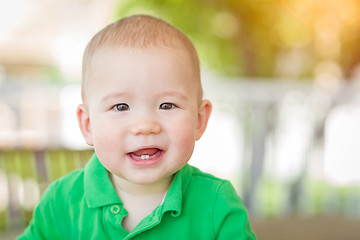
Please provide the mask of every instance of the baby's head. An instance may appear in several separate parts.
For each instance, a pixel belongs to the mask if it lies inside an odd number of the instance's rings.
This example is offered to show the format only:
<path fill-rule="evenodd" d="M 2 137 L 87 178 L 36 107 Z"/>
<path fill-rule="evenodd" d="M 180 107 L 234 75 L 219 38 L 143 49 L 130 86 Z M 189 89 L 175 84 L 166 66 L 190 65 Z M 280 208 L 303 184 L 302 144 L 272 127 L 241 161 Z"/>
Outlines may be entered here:
<path fill-rule="evenodd" d="M 87 143 L 93 147 L 100 161 L 109 172 L 123 180 L 139 184 L 151 184 L 168 182 L 172 175 L 184 166 L 191 157 L 196 140 L 200 139 L 205 130 L 211 111 L 210 101 L 202 100 L 202 92 L 198 57 L 194 47 L 188 38 L 177 29 L 159 19 L 147 16 L 135 16 L 123 19 L 108 26 L 95 35 L 87 47 L 84 54 L 82 90 L 83 104 L 78 107 L 77 114 L 80 128 Z"/>
<path fill-rule="evenodd" d="M 136 50 L 139 51 L 147 49 L 171 49 L 182 52 L 185 57 L 184 61 L 188 61 L 189 70 L 193 71 L 193 87 L 198 89 L 199 99 L 202 100 L 202 89 L 200 77 L 200 67 L 197 53 L 191 41 L 180 31 L 176 28 L 160 19 L 145 15 L 137 15 L 121 19 L 109 25 L 97 33 L 90 41 L 85 50 L 83 58 L 82 77 L 82 99 L 85 105 L 86 105 L 91 94 L 89 92 L 94 81 L 101 81 L 101 79 L 95 79 L 93 75 L 94 69 L 98 63 L 97 61 L 99 54 L 103 51 L 114 51 L 120 49 Z"/>

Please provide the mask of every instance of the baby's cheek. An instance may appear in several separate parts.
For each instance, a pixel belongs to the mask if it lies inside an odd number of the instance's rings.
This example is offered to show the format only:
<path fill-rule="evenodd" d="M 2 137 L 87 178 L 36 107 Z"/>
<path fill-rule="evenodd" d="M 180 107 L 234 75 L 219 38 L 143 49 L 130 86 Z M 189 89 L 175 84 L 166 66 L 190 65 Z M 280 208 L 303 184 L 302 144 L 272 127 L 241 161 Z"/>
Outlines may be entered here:
<path fill-rule="evenodd" d="M 117 131 L 112 128 L 111 125 L 104 124 L 101 128 L 98 128 L 95 134 L 94 139 L 94 146 L 95 150 L 101 151 L 104 154 L 114 152 L 115 148 L 119 148 L 119 139 L 122 137 L 118 136 L 118 135 Z"/>
<path fill-rule="evenodd" d="M 105 168 L 109 171 L 117 174 L 117 169 L 119 169 L 119 164 L 122 164 L 119 160 L 121 155 L 120 151 L 122 148 L 116 140 L 119 138 L 115 136 L 115 134 L 110 133 L 106 134 L 103 132 L 102 134 L 97 136 L 96 142 L 94 146 L 95 151 L 100 161 Z"/>
<path fill-rule="evenodd" d="M 181 151 L 192 152 L 194 147 L 195 141 L 195 133 L 192 127 L 188 126 L 184 126 L 181 128 L 179 128 L 175 135 L 177 144 Z"/>

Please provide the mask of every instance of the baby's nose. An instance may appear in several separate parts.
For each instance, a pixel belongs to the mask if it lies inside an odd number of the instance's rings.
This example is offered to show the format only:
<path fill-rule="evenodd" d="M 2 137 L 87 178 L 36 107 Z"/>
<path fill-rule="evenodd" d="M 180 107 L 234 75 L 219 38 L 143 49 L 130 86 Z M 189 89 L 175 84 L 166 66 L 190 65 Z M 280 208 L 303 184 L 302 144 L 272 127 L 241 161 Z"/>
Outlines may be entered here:
<path fill-rule="evenodd" d="M 132 125 L 131 130 L 131 131 L 133 135 L 143 135 L 156 134 L 160 133 L 161 129 L 161 127 L 159 123 L 154 119 L 149 118 L 145 118 L 137 121 Z"/>

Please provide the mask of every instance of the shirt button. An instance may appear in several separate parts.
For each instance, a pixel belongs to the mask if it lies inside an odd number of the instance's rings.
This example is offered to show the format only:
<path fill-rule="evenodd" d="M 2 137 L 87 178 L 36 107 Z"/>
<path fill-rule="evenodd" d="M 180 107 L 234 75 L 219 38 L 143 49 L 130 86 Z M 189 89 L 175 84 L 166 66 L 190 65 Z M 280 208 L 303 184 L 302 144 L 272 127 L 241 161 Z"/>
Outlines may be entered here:
<path fill-rule="evenodd" d="M 110 209 L 113 214 L 118 214 L 120 211 L 120 207 L 117 205 L 113 205 L 113 207 L 112 205 Z"/>

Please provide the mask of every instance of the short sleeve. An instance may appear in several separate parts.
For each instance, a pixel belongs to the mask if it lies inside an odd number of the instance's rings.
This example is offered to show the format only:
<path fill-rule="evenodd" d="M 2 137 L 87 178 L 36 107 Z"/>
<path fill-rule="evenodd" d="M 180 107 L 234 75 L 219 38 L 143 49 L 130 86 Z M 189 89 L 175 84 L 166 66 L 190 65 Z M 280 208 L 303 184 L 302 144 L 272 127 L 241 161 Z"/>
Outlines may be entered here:
<path fill-rule="evenodd" d="M 214 217 L 213 215 L 214 230 L 217 240 L 226 240 L 230 239 L 235 240 L 250 240 L 257 239 L 251 228 L 249 220 L 247 211 L 243 203 L 237 194 L 235 190 L 229 181 L 225 181 L 219 188 L 217 194 L 214 207 Z"/>

